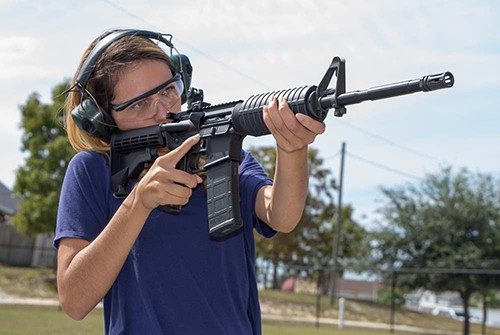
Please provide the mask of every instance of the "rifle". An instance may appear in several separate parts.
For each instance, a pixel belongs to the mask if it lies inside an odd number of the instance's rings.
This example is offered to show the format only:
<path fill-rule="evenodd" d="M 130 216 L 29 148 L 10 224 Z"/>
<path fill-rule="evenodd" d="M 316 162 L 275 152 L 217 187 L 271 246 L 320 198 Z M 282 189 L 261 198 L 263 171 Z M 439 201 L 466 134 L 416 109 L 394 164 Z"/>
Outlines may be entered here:
<path fill-rule="evenodd" d="M 118 198 L 125 197 L 128 193 L 126 189 L 129 180 L 137 178 L 144 169 L 150 166 L 158 156 L 157 149 L 167 147 L 172 150 L 178 147 L 188 138 L 196 134 L 200 135 L 201 139 L 178 164 L 177 168 L 190 173 L 195 173 L 201 170 L 197 163 L 201 155 L 205 156 L 205 163 L 203 168 L 207 173 L 207 198 L 209 229 L 210 236 L 214 238 L 223 238 L 240 229 L 243 225 L 240 213 L 239 196 L 238 169 L 241 158 L 242 143 L 245 136 L 262 136 L 270 133 L 263 120 L 262 113 L 264 106 L 268 104 L 272 96 L 279 97 L 284 96 L 293 112 L 305 114 L 321 122 L 325 119 L 330 109 L 334 109 L 334 116 L 341 117 L 346 113 L 346 106 L 369 100 L 383 99 L 422 91 L 424 92 L 453 87 L 454 76 L 449 72 L 425 76 L 421 78 L 350 92 L 345 92 L 345 60 L 335 56 L 318 86 L 305 86 L 253 95 L 247 99 L 215 105 L 211 105 L 203 101 L 203 91 L 192 88 L 189 93 L 188 110 L 177 113 L 169 113 L 170 122 L 138 129 L 113 133 L 111 140 L 111 178 L 114 196 Z M 171 213 L 180 213 L 181 206 L 165 205 L 158 209 Z M 329 88 L 330 83 L 335 74 L 335 87 Z"/>

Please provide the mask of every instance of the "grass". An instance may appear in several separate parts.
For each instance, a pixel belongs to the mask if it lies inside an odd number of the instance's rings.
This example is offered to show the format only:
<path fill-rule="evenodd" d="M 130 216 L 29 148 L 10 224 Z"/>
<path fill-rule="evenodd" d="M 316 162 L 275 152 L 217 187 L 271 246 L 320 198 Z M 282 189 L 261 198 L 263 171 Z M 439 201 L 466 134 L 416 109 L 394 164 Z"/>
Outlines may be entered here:
<path fill-rule="evenodd" d="M 56 307 L 47 306 L 0 305 L 0 335 L 17 335 L 40 334 L 63 335 L 61 334 L 83 335 L 104 334 L 103 324 L 102 310 L 93 310 L 83 321 L 76 321 L 72 320 Z M 317 328 L 312 324 L 269 321 L 264 320 L 263 327 L 263 334 L 270 335 L 325 335 L 329 334 L 356 335 L 366 334 L 371 335 L 384 335 L 388 334 L 388 330 L 372 330 L 360 328 L 346 328 L 339 330 L 333 326 L 321 326 Z M 393 335 L 402 335 L 408 333 L 394 332 Z"/>
<path fill-rule="evenodd" d="M 56 278 L 55 270 L 46 268 L 9 267 L 8 266 L 0 265 L 0 288 L 8 294 L 22 297 L 41 298 L 48 298 L 57 299 Z"/>
<path fill-rule="evenodd" d="M 389 335 L 387 334 L 396 335 L 407 335 L 411 333 L 394 331 L 392 334 L 387 330 L 370 329 L 353 327 L 345 327 L 342 329 L 338 329 L 337 326 L 327 325 L 321 325 L 317 329 L 314 324 L 297 323 L 284 321 L 273 321 L 263 320 L 263 334 L 268 335 L 330 335 L 334 334 L 345 335 Z M 416 332 L 411 334 L 416 335 Z"/>
<path fill-rule="evenodd" d="M 315 317 L 316 313 L 316 296 L 309 294 L 300 294 L 286 293 L 278 291 L 266 290 L 259 293 L 263 314 L 275 314 L 289 316 L 306 316 Z M 456 332 L 461 333 L 463 329 L 463 322 L 455 320 L 442 316 L 436 316 L 426 313 L 419 313 L 399 308 L 395 311 L 394 320 L 394 324 L 429 329 L 437 329 L 444 332 Z M 344 315 L 345 320 L 362 321 L 390 324 L 391 311 L 389 307 L 377 303 L 369 302 L 363 302 L 352 300 L 346 300 Z M 330 306 L 330 298 L 326 296 L 322 296 L 320 300 L 320 318 L 338 319 L 338 310 L 336 306 Z M 471 323 L 470 328 L 471 333 L 481 334 L 481 324 Z M 500 335 L 500 328 L 487 327 L 487 334 L 492 335 Z"/>
<path fill-rule="evenodd" d="M 63 329 L 60 333 L 83 334 L 103 333 L 102 309 L 94 311 L 83 321 L 74 321 L 54 307 L 23 306 L 0 306 L 0 334 L 60 334 L 56 330 Z M 49 269 L 41 269 L 14 267 L 8 267 L 0 265 L 0 289 L 11 295 L 23 297 L 50 298 L 57 299 L 55 270 Z M 316 296 L 309 294 L 294 294 L 277 291 L 267 290 L 259 292 L 263 315 L 277 315 L 289 317 L 316 317 Z M 395 324 L 431 329 L 438 329 L 444 332 L 462 332 L 462 322 L 444 317 L 398 309 L 395 314 Z M 391 312 L 389 307 L 374 303 L 346 300 L 345 307 L 345 320 L 376 322 L 388 324 L 390 319 Z M 314 328 L 314 324 L 295 324 L 290 321 L 279 322 L 264 320 L 264 334 L 274 335 L 283 334 L 289 335 L 300 334 L 336 334 L 337 330 L 336 326 L 321 325 L 319 329 Z M 330 306 L 329 297 L 323 296 L 320 301 L 320 318 L 337 319 L 337 306 Z M 361 331 L 345 327 L 340 334 L 388 334 L 387 330 L 373 331 L 365 329 Z M 500 328 L 487 328 L 487 335 L 500 335 Z M 481 334 L 481 326 L 477 324 L 471 324 L 471 332 Z"/>
<path fill-rule="evenodd" d="M 0 335 L 17 335 L 40 334 L 70 334 L 74 335 L 97 334 L 104 334 L 102 310 L 94 310 L 83 321 L 75 321 L 71 319 L 56 307 L 48 306 L 0 305 Z"/>

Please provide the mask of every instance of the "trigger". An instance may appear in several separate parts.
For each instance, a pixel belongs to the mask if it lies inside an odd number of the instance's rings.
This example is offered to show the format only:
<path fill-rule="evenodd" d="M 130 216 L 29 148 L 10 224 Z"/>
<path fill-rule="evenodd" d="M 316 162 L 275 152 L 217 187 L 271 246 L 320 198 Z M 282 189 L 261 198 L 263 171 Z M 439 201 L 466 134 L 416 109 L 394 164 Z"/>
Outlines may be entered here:
<path fill-rule="evenodd" d="M 193 155 L 190 155 L 188 158 L 187 164 L 187 168 L 189 171 L 189 173 L 196 173 L 201 171 L 201 170 L 198 165 L 201 154 L 197 154 Z"/>

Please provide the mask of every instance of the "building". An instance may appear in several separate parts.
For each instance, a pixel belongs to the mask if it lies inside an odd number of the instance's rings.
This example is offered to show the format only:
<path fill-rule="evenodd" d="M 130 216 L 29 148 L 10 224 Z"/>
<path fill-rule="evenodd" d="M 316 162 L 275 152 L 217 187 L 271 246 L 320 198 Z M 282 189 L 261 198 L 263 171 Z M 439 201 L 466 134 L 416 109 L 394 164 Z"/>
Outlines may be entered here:
<path fill-rule="evenodd" d="M 53 267 L 55 268 L 56 264 L 56 251 L 52 246 L 52 239 L 51 234 L 41 234 L 34 237 L 28 236 L 17 231 L 13 225 L 13 218 L 17 210 L 18 199 L 15 198 L 10 190 L 0 181 L 0 263 L 13 266 Z"/>
<path fill-rule="evenodd" d="M 431 313 L 435 315 L 441 315 L 460 320 L 463 316 L 463 311 L 459 294 L 456 292 L 433 292 L 422 288 L 412 293 L 405 295 L 405 304 L 408 309 L 415 310 L 421 312 Z"/>
<path fill-rule="evenodd" d="M 341 277 L 338 281 L 338 296 L 354 300 L 377 301 L 378 296 L 378 292 L 382 285 L 380 282 L 362 280 L 342 279 Z M 316 294 L 317 284 L 314 282 L 293 277 L 289 277 L 283 284 L 281 290 L 287 292 Z"/>
<path fill-rule="evenodd" d="M 11 191 L 0 181 L 0 223 L 4 223 L 11 220 L 17 209 L 17 199 L 13 196 Z"/>

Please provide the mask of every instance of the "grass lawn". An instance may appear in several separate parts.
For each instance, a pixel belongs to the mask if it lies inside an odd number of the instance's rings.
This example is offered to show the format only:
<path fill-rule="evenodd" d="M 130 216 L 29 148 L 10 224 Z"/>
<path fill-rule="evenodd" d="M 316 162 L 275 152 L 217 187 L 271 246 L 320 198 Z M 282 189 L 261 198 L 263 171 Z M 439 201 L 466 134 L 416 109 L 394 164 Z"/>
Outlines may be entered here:
<path fill-rule="evenodd" d="M 60 335 L 65 334 L 80 335 L 101 335 L 104 333 L 103 328 L 102 309 L 92 311 L 83 321 L 76 321 L 72 320 L 56 307 L 48 306 L 0 305 L 0 335 L 20 335 L 43 334 Z M 320 328 L 315 328 L 314 324 L 306 324 L 287 322 L 282 322 L 268 321 L 264 320 L 263 331 L 264 335 L 325 335 L 329 334 L 356 335 L 366 334 L 373 335 L 390 334 L 385 330 L 374 330 L 355 328 L 346 328 L 339 330 L 334 326 L 321 325 Z M 408 333 L 395 332 L 394 335 L 402 335 Z"/>
<path fill-rule="evenodd" d="M 53 335 L 64 334 L 80 335 L 89 334 L 104 334 L 103 325 L 102 310 L 95 310 L 88 315 L 83 321 L 75 321 L 71 319 L 56 307 L 50 306 L 0 305 L 0 335 L 17 335 L 40 334 L 49 334 Z"/>
<path fill-rule="evenodd" d="M 338 329 L 337 326 L 329 325 L 321 325 L 317 329 L 314 324 L 310 324 L 289 322 L 279 321 L 279 322 L 264 320 L 263 323 L 263 334 L 266 335 L 332 335 L 336 334 L 341 335 L 407 335 L 411 334 L 416 335 L 419 334 L 400 332 L 396 331 L 391 333 L 387 330 L 380 330 L 363 328 L 345 327 L 342 329 Z"/>
<path fill-rule="evenodd" d="M 48 298 L 57 299 L 56 282 L 56 275 L 54 269 L 42 268 L 16 267 L 11 267 L 0 264 L 0 286 L 5 292 L 9 294 L 23 297 L 40 298 Z"/>
<path fill-rule="evenodd" d="M 0 305 L 0 335 L 35 334 L 103 334 L 103 327 L 102 310 L 95 310 L 82 321 L 73 321 L 55 307 L 31 306 L 18 306 Z M 7 294 L 23 297 L 50 298 L 57 299 L 57 294 L 55 286 L 55 271 L 50 269 L 40 269 L 8 267 L 0 265 L 0 288 Z M 263 315 L 276 315 L 288 317 L 314 317 L 316 313 L 316 296 L 308 294 L 293 294 L 269 290 L 259 292 Z M 390 334 L 387 330 L 356 329 L 347 327 L 339 331 L 336 326 L 322 324 L 319 328 L 315 328 L 314 324 L 297 324 L 290 321 L 274 321 L 264 320 L 263 326 L 264 334 L 268 335 L 323 334 L 343 334 L 347 335 L 362 334 Z M 462 322 L 444 317 L 398 309 L 395 314 L 395 324 L 430 329 L 439 329 L 442 333 L 451 332 L 461 333 L 463 327 Z M 345 306 L 345 319 L 353 321 L 364 321 L 388 324 L 390 319 L 390 308 L 376 303 L 347 300 Z M 323 296 L 320 301 L 321 318 L 337 319 L 338 309 L 330 305 L 328 296 Z M 500 328 L 487 327 L 486 335 L 500 335 Z M 478 324 L 471 324 L 471 333 L 481 334 L 481 326 Z M 404 334 L 396 332 L 392 334 Z"/>

